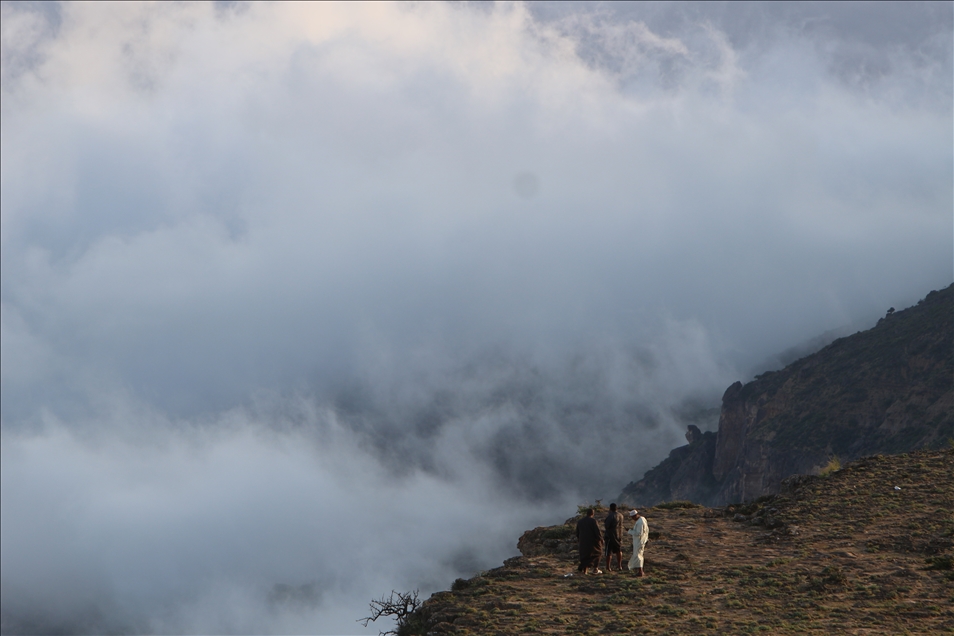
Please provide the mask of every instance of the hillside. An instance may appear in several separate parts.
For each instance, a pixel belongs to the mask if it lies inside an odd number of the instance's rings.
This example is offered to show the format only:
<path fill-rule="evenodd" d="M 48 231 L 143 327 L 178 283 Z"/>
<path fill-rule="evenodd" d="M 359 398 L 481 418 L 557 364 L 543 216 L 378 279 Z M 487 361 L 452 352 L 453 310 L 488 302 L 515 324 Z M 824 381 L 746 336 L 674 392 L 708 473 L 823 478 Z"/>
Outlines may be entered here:
<path fill-rule="evenodd" d="M 954 572 L 951 567 L 954 532 L 954 449 L 865 458 L 826 476 L 802 476 L 787 480 L 780 493 L 746 505 L 710 508 L 687 504 L 665 504 L 644 511 L 652 530 L 646 552 L 646 578 L 637 578 L 625 571 L 586 576 L 575 575 L 577 557 L 573 532 L 577 516 L 560 526 L 533 529 L 522 536 L 518 545 L 523 555 L 507 560 L 503 566 L 454 583 L 452 591 L 436 593 L 405 621 L 400 634 L 580 634 L 661 633 L 922 634 L 954 633 Z"/>
<path fill-rule="evenodd" d="M 689 445 L 674 449 L 668 458 L 641 479 L 626 486 L 618 499 L 630 505 L 647 506 L 663 501 L 684 499 L 713 506 L 748 500 L 776 492 L 782 479 L 791 475 L 817 472 L 835 456 L 843 462 L 878 453 L 901 453 L 923 448 L 942 448 L 954 435 L 954 285 L 930 293 L 914 307 L 890 313 L 872 329 L 839 339 L 778 371 L 766 373 L 744 385 L 738 382 L 728 388 L 723 397 L 718 432 L 702 433 L 690 426 Z"/>

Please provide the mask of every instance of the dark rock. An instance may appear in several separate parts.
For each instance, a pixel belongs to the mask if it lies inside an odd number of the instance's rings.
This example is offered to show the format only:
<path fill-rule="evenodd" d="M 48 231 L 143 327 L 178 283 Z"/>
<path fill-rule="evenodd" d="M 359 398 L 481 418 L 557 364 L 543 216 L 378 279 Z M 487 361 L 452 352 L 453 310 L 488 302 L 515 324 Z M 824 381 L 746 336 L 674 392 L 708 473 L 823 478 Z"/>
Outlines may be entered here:
<path fill-rule="evenodd" d="M 624 488 L 618 500 L 628 505 L 649 506 L 671 500 L 688 500 L 715 507 L 781 492 L 793 494 L 809 482 L 836 456 L 842 463 L 878 453 L 894 454 L 944 446 L 954 431 L 954 284 L 942 290 L 932 292 L 914 307 L 895 312 L 872 329 L 839 339 L 815 353 L 797 360 L 780 371 L 763 374 L 747 384 L 736 382 L 724 392 L 718 433 L 703 433 L 693 424 L 685 435 L 690 444 L 674 449 L 666 460 Z"/>
<path fill-rule="evenodd" d="M 702 433 L 698 426 L 694 424 L 690 424 L 687 429 L 686 435 L 685 435 L 688 442 L 690 444 L 702 438 Z"/>
<path fill-rule="evenodd" d="M 647 507 L 663 502 L 677 500 L 690 500 L 697 501 L 708 496 L 717 485 L 711 474 L 711 465 L 715 444 L 716 434 L 712 432 L 700 433 L 698 438 L 691 444 L 673 449 L 667 459 L 646 474 L 642 480 L 629 484 L 618 498 L 626 505 Z"/>

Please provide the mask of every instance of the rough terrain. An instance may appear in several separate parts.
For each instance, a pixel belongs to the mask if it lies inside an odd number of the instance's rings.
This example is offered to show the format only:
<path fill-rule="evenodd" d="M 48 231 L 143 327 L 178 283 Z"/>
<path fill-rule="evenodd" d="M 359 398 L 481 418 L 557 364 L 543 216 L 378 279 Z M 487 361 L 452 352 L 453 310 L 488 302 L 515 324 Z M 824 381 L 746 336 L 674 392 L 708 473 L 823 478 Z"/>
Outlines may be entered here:
<path fill-rule="evenodd" d="M 646 551 L 646 577 L 638 578 L 628 571 L 583 576 L 576 574 L 575 516 L 564 525 L 530 530 L 518 542 L 523 556 L 511 558 L 501 567 L 455 583 L 451 591 L 434 594 L 406 622 L 401 634 L 734 634 L 755 633 L 808 634 L 954 634 L 954 572 L 951 565 L 954 540 L 954 449 L 865 458 L 824 476 L 798 476 L 785 481 L 780 493 L 745 505 L 709 508 L 678 501 L 645 510 L 651 532 Z M 624 550 L 624 571 L 631 552 Z"/>
<path fill-rule="evenodd" d="M 915 306 L 890 313 L 873 328 L 837 340 L 815 353 L 798 360 L 779 371 L 766 373 L 744 385 L 739 381 L 728 388 L 723 397 L 717 433 L 703 432 L 690 425 L 689 444 L 673 450 L 666 460 L 624 488 L 619 500 L 631 505 L 644 506 L 675 499 L 720 506 L 736 501 L 746 501 L 777 492 L 780 482 L 790 475 L 816 472 L 835 455 L 843 462 L 878 453 L 900 453 L 927 448 L 943 448 L 954 435 L 954 285 L 929 294 Z"/>

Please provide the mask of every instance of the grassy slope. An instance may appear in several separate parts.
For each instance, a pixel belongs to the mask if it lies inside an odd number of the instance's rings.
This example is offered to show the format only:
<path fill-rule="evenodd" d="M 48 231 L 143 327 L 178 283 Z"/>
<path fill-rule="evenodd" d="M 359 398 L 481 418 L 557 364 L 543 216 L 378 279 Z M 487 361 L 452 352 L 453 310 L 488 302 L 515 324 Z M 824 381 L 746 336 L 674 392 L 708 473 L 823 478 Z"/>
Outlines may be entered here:
<path fill-rule="evenodd" d="M 524 555 L 469 580 L 455 582 L 453 591 L 434 594 L 401 633 L 471 634 L 766 633 L 817 634 L 856 634 L 954 633 L 954 573 L 951 569 L 954 515 L 954 449 L 863 459 L 825 477 L 794 478 L 780 495 L 743 506 L 710 509 L 699 507 L 656 507 L 645 511 L 652 533 L 646 553 L 646 578 L 639 579 L 627 572 L 564 577 L 575 570 L 576 556 L 572 532 L 576 517 L 563 526 L 533 529 L 520 539 Z"/>

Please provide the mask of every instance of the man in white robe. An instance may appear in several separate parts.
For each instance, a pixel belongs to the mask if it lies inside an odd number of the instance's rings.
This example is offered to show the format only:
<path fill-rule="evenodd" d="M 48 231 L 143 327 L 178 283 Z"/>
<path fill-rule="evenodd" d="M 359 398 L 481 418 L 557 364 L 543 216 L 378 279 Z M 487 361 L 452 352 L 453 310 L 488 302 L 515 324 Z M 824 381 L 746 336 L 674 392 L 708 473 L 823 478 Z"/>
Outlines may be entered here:
<path fill-rule="evenodd" d="M 634 509 L 630 511 L 629 516 L 635 520 L 635 526 L 627 532 L 633 537 L 633 554 L 629 562 L 629 571 L 637 571 L 636 576 L 643 577 L 644 573 L 643 567 L 644 563 L 644 548 L 648 540 L 649 533 L 647 520 Z"/>

